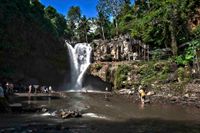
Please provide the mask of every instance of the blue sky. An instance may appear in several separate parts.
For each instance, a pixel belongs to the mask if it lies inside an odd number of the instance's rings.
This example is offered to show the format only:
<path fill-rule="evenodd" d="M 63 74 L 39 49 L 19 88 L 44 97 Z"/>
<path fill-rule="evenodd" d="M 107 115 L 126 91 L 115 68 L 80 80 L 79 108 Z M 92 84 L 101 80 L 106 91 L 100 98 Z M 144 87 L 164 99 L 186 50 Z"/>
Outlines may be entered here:
<path fill-rule="evenodd" d="M 57 11 L 65 16 L 66 15 L 68 11 L 71 6 L 79 6 L 83 15 L 86 15 L 88 17 L 93 17 L 97 16 L 96 7 L 97 1 L 99 0 L 40 0 L 40 2 L 46 6 L 50 5 L 56 9 Z M 130 0 L 132 1 L 134 0 Z"/>

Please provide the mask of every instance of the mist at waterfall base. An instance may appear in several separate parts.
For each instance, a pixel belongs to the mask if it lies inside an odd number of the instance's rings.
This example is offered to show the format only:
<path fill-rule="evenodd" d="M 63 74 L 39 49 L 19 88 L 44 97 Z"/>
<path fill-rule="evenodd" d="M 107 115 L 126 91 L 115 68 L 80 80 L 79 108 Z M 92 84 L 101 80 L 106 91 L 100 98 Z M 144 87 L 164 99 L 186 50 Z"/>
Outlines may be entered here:
<path fill-rule="evenodd" d="M 82 84 L 84 77 L 84 76 L 90 64 L 91 53 L 92 49 L 90 45 L 91 44 L 85 43 L 80 43 L 76 44 L 73 48 L 69 43 L 66 42 L 67 47 L 68 47 L 70 63 L 70 67 L 71 71 L 70 78 L 69 89 L 72 90 L 81 90 L 83 86 L 82 87 L 83 83 Z"/>

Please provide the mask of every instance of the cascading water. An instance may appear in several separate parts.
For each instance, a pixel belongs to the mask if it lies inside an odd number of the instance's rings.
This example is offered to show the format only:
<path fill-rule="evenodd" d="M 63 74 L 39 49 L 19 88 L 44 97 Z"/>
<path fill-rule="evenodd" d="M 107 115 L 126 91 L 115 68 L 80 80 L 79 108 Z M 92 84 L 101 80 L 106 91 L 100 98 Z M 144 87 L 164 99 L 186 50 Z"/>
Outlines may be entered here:
<path fill-rule="evenodd" d="M 71 71 L 71 89 L 77 89 L 77 90 L 82 88 L 82 81 L 85 73 L 90 64 L 90 60 L 92 48 L 91 49 L 90 44 L 84 43 L 80 43 L 76 44 L 74 48 L 68 43 L 66 42 L 67 47 L 68 47 L 70 59 Z"/>

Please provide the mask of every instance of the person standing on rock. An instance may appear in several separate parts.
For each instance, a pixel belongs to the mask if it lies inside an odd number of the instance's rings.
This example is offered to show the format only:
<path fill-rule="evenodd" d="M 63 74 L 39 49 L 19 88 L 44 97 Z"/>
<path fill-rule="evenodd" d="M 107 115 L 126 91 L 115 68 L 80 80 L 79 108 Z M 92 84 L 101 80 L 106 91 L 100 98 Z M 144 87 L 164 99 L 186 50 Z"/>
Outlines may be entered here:
<path fill-rule="evenodd" d="M 4 92 L 1 82 L 0 85 L 0 98 L 4 97 Z"/>
<path fill-rule="evenodd" d="M 7 82 L 5 86 L 6 86 L 6 94 L 10 95 L 13 94 L 14 90 L 13 92 L 14 86 L 14 84 L 12 83 Z"/>
<path fill-rule="evenodd" d="M 50 94 L 51 92 L 52 94 L 52 87 L 50 85 L 48 89 Z"/>
<path fill-rule="evenodd" d="M 29 96 L 31 93 L 32 89 L 32 85 L 29 85 L 28 90 Z"/>
<path fill-rule="evenodd" d="M 6 86 L 6 89 L 5 93 L 8 94 L 9 94 L 9 90 L 10 92 L 9 87 L 9 83 L 8 82 L 4 85 Z"/>
<path fill-rule="evenodd" d="M 105 92 L 105 97 L 104 97 L 106 101 L 109 101 L 108 94 L 108 87 L 106 87 Z"/>
<path fill-rule="evenodd" d="M 31 102 L 31 97 L 32 85 L 29 85 L 28 88 L 28 104 L 32 103 Z"/>

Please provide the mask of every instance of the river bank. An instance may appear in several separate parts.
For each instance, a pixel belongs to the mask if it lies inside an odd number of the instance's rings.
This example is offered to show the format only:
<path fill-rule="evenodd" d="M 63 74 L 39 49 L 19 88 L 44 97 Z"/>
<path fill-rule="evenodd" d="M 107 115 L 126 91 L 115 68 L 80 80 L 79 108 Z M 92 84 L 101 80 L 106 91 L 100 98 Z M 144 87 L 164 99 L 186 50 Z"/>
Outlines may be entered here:
<path fill-rule="evenodd" d="M 161 61 L 135 61 L 113 62 L 96 62 L 91 65 L 88 73 L 94 76 L 98 77 L 102 80 L 111 84 L 112 86 L 112 90 L 117 93 L 122 94 L 133 94 L 133 99 L 137 99 L 134 101 L 138 102 L 138 90 L 139 86 L 142 86 L 146 93 L 151 93 L 150 100 L 153 103 L 172 104 L 176 104 L 186 106 L 190 106 L 200 108 L 200 76 L 199 72 L 195 70 L 195 69 L 188 65 L 184 66 L 178 66 L 175 62 L 168 60 L 163 60 Z"/>
<path fill-rule="evenodd" d="M 151 102 L 148 104 L 164 104 L 179 105 L 183 106 L 192 107 L 200 109 L 200 91 L 199 93 L 200 84 L 196 84 L 190 83 L 192 84 L 188 84 L 187 87 L 186 91 L 181 93 L 179 92 L 174 91 L 170 91 L 170 89 L 163 85 L 163 89 L 161 90 L 151 90 L 147 91 L 147 99 Z M 120 95 L 124 95 L 124 96 L 133 100 L 133 102 L 138 103 L 140 103 L 141 102 L 137 90 L 125 89 L 121 89 L 123 90 L 115 91 L 116 94 Z"/>

